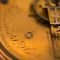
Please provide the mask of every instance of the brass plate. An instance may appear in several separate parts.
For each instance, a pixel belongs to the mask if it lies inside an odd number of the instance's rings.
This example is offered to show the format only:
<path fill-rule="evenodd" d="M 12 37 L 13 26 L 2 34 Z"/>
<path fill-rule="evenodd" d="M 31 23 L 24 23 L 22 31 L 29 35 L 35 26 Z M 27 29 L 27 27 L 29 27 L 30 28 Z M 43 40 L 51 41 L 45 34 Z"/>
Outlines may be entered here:
<path fill-rule="evenodd" d="M 19 59 L 20 60 L 51 60 L 55 59 L 53 57 L 52 45 L 50 36 L 50 32 L 49 28 L 47 28 L 43 26 L 42 25 L 37 23 L 35 18 L 29 16 L 30 12 L 29 7 L 30 9 L 30 4 L 34 1 L 30 0 L 9 0 L 8 3 L 9 4 L 2 5 L 4 4 L 0 4 L 0 41 L 4 48 L 3 48 L 0 46 L 0 47 L 2 51 L 4 51 L 8 50 L 7 51 L 10 53 L 4 53 L 8 56 L 12 58 L 10 59 L 14 59 L 15 57 Z M 7 50 L 5 50 L 4 49 L 5 48 Z M 10 56 L 12 55 L 13 57 Z"/>

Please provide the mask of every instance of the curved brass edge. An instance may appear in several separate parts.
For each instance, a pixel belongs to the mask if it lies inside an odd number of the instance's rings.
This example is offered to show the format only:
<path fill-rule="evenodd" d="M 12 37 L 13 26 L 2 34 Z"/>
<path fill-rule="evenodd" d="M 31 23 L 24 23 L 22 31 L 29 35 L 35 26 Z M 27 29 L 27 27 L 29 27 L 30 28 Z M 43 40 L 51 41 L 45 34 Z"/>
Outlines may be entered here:
<path fill-rule="evenodd" d="M 30 12 L 34 14 L 30 14 L 30 16 L 35 18 L 37 22 L 43 24 L 43 26 L 49 27 L 50 28 L 49 18 L 48 20 L 44 19 L 42 16 L 39 16 L 35 9 L 33 4 L 31 4 L 30 8 Z"/>
<path fill-rule="evenodd" d="M 0 48 L 0 59 L 2 60 L 6 60 L 11 59 L 5 55 Z"/>
<path fill-rule="evenodd" d="M 13 60 L 20 60 L 18 58 L 14 56 L 6 50 L 2 44 L 0 42 L 0 49 L 9 57 Z"/>

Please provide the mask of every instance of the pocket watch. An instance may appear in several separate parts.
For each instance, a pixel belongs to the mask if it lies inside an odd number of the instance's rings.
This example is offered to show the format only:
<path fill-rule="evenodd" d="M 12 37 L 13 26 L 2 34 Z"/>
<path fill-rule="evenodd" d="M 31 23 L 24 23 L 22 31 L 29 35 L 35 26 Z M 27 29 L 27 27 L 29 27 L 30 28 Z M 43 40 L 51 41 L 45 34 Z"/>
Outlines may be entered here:
<path fill-rule="evenodd" d="M 1 0 L 0 3 L 0 50 L 2 58 L 1 56 L 0 58 L 1 60 L 5 59 L 6 60 L 54 60 L 54 56 L 52 44 L 50 31 L 49 26 L 48 15 L 46 15 L 45 10 L 43 7 L 44 7 L 45 1 L 43 0 L 38 1 L 40 0 L 32 0 L 34 1 L 30 0 L 8 0 L 8 2 L 7 2 L 4 0 Z M 42 4 L 41 6 L 38 4 L 38 2 Z M 37 7 L 42 7 L 40 9 Z M 44 4 L 41 3 L 44 2 Z M 3 1 L 4 1 L 5 1 L 4 3 Z"/>

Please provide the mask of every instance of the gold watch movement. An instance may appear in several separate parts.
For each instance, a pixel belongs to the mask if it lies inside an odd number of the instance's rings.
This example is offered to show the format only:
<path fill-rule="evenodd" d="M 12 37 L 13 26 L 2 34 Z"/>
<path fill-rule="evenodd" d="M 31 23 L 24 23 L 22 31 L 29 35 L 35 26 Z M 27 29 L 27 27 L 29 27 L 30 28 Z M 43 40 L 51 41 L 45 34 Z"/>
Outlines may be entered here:
<path fill-rule="evenodd" d="M 52 43 L 51 36 L 51 32 L 50 27 L 49 20 L 48 16 L 49 18 L 48 12 L 49 12 L 48 7 L 46 11 L 46 8 L 47 4 L 48 5 L 45 0 L 1 0 L 0 3 L 0 57 L 1 55 L 0 60 L 55 60 L 54 56 Z M 55 6 L 54 3 L 53 6 Z M 49 6 L 50 8 L 50 5 Z"/>

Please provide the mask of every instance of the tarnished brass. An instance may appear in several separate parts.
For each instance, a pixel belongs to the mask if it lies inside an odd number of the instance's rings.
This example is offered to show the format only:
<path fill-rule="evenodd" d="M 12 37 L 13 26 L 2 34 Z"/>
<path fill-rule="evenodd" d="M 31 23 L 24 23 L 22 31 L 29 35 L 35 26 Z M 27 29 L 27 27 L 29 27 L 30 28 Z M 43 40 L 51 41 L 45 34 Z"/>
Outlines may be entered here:
<path fill-rule="evenodd" d="M 50 28 L 46 27 L 45 24 L 44 22 L 46 22 L 49 24 L 49 19 L 47 18 L 49 18 L 47 14 L 46 13 L 45 7 L 46 3 L 46 1 L 44 0 L 38 0 L 40 1 L 34 0 L 8 0 L 8 2 L 9 3 L 5 4 L 0 3 L 0 53 L 1 51 L 0 56 L 1 54 L 0 59 L 5 60 L 3 59 L 7 60 L 5 59 L 10 60 L 55 60 L 54 55 L 54 53 L 52 43 L 50 31 Z M 51 3 L 51 5 L 55 6 L 55 5 Z M 39 23 L 36 21 L 39 20 L 40 20 Z M 42 23 L 40 23 L 41 21 L 45 21 Z M 44 18 L 42 19 L 39 18 Z M 32 6 L 34 7 L 31 7 Z"/>

